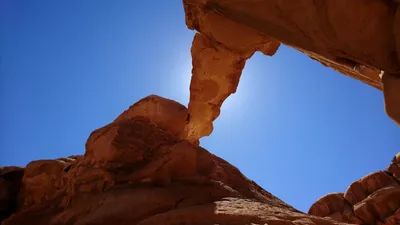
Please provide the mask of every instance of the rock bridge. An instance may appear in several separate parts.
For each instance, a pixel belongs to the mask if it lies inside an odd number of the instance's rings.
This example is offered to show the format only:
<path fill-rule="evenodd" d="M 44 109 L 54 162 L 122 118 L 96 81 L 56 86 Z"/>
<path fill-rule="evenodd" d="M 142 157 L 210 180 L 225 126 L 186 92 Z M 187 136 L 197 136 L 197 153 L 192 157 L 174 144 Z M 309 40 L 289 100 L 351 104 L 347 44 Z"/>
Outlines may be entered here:
<path fill-rule="evenodd" d="M 206 225 L 212 224 L 327 225 L 361 224 L 366 225 L 400 225 L 400 153 L 396 155 L 387 169 L 370 174 L 351 184 L 345 192 L 326 195 L 313 204 L 307 214 L 300 212 L 271 194 L 246 177 L 237 168 L 197 145 L 200 138 L 211 134 L 213 121 L 219 116 L 221 106 L 226 98 L 236 91 L 245 62 L 257 51 L 272 57 L 281 44 L 289 45 L 325 65 L 384 92 L 386 113 L 396 122 L 400 123 L 400 37 L 399 10 L 395 1 L 387 0 L 302 0 L 295 1 L 265 0 L 183 0 L 188 28 L 199 31 L 194 38 L 192 49 L 193 67 L 188 108 L 174 101 L 153 95 L 138 101 L 109 124 L 92 132 L 87 141 L 85 154 L 52 160 L 39 160 L 29 163 L 25 168 L 13 167 L 0 167 L 0 224 L 5 225 L 56 225 L 117 224 L 121 225 L 180 224 Z"/>
<path fill-rule="evenodd" d="M 308 0 L 297 1 L 259 0 L 252 1 L 244 0 L 183 0 L 187 27 L 198 32 L 194 38 L 191 50 L 193 63 L 192 78 L 190 88 L 190 102 L 188 106 L 190 118 L 187 130 L 187 139 L 193 141 L 205 136 L 210 135 L 213 129 L 212 123 L 219 116 L 221 106 L 226 98 L 236 91 L 242 71 L 247 60 L 257 51 L 272 57 L 282 43 L 302 52 L 311 58 L 343 74 L 351 77 L 383 91 L 384 95 L 386 112 L 393 121 L 400 125 L 400 9 L 395 1 L 387 0 L 322 0 L 318 1 Z"/>

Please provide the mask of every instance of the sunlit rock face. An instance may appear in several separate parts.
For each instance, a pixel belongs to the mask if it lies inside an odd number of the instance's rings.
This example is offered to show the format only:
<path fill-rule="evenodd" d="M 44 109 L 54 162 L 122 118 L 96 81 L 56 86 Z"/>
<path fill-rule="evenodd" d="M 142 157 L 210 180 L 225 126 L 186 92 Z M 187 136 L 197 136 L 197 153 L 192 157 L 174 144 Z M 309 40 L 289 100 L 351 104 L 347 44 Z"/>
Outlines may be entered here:
<path fill-rule="evenodd" d="M 320 218 L 302 213 L 278 199 L 241 174 L 238 169 L 204 149 L 189 142 L 180 136 L 187 111 L 185 107 L 176 102 L 156 96 L 149 96 L 136 103 L 109 124 L 92 132 L 86 143 L 86 151 L 84 155 L 52 160 L 40 160 L 31 162 L 23 169 L 2 169 L 15 172 L 0 173 L 0 193 L 7 193 L 1 195 L 1 212 L 4 220 L 2 225 L 15 225 L 28 224 L 37 225 L 88 224 L 106 225 L 111 224 L 127 225 L 138 224 L 280 224 L 320 224 L 333 225 L 342 223 L 327 219 Z M 5 184 L 4 180 L 14 185 Z"/>
<path fill-rule="evenodd" d="M 398 153 L 387 170 L 372 173 L 351 184 L 345 193 L 334 193 L 324 196 L 315 202 L 311 207 L 308 213 L 312 215 L 324 217 L 329 217 L 337 221 L 360 224 L 395 225 L 400 224 L 400 181 L 399 179 L 400 153 Z"/>
<path fill-rule="evenodd" d="M 138 101 L 109 124 L 92 132 L 87 141 L 85 155 L 49 160 L 32 161 L 24 168 L 8 167 L 0 169 L 0 221 L 4 225 L 30 224 L 34 225 L 139 224 L 214 224 L 325 225 L 344 224 L 393 225 L 400 224 L 399 203 L 400 154 L 396 156 L 387 170 L 370 174 L 352 184 L 345 193 L 333 193 L 320 198 L 310 209 L 309 214 L 300 212 L 269 193 L 247 178 L 235 167 L 199 146 L 199 139 L 212 133 L 214 120 L 219 116 L 221 105 L 228 96 L 236 91 L 245 62 L 257 51 L 273 57 L 282 42 L 308 55 L 313 59 L 340 72 L 384 91 L 386 112 L 394 121 L 399 121 L 399 56 L 400 29 L 396 29 L 400 19 L 396 2 L 389 0 L 336 1 L 332 0 L 311 1 L 245 0 L 183 0 L 188 28 L 197 30 L 191 50 L 193 62 L 190 102 L 187 108 L 174 101 L 153 95 Z"/>
<path fill-rule="evenodd" d="M 198 139 L 211 133 L 213 128 L 212 123 L 219 115 L 222 103 L 229 95 L 235 92 L 246 60 L 251 57 L 254 52 L 259 51 L 271 57 L 278 50 L 280 43 L 293 47 L 326 66 L 378 89 L 384 91 L 385 103 L 385 109 L 389 117 L 400 125 L 400 28 L 400 12 L 397 1 L 391 0 L 341 0 L 298 1 L 262 0 L 255 1 L 241 0 L 226 1 L 222 0 L 183 0 L 187 27 L 200 33 L 195 35 L 192 47 L 193 69 L 190 100 L 188 108 L 190 117 L 187 132 L 188 139 Z M 383 70 L 385 74 L 383 82 L 379 76 Z"/>
<path fill-rule="evenodd" d="M 190 96 L 188 124 L 185 129 L 185 138 L 190 141 L 193 142 L 204 136 L 210 135 L 213 130 L 212 122 L 220 115 L 220 109 L 223 103 L 228 96 L 235 92 L 239 82 L 242 71 L 248 58 L 254 53 L 256 49 L 249 51 L 233 51 L 229 49 L 206 36 L 201 34 L 196 34 L 191 50 L 193 63 L 193 67 L 190 88 Z M 275 52 L 279 45 L 278 43 L 271 42 L 258 46 L 271 54 Z"/>

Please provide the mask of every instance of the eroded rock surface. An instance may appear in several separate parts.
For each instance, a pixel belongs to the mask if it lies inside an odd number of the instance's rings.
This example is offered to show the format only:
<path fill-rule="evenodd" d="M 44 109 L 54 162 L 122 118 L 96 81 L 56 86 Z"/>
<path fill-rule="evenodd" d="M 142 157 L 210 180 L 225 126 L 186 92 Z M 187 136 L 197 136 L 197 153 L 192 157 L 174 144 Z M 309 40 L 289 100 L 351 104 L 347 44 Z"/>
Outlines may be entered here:
<path fill-rule="evenodd" d="M 400 180 L 400 151 L 393 159 L 391 165 L 387 168 L 387 172 L 388 171 L 398 180 Z"/>
<path fill-rule="evenodd" d="M 324 0 L 314 1 L 308 0 L 291 2 L 276 0 L 260 0 L 256 1 L 240 0 L 225 1 L 221 0 L 183 0 L 188 28 L 200 32 L 195 35 L 192 47 L 193 66 L 189 110 L 189 124 L 187 128 L 188 139 L 198 139 L 211 133 L 212 129 L 212 122 L 219 116 L 221 104 L 230 94 L 235 93 L 245 61 L 252 56 L 254 52 L 259 51 L 271 56 L 277 51 L 281 42 L 306 54 L 311 58 L 337 71 L 384 91 L 385 107 L 387 115 L 400 125 L 400 9 L 397 2 L 393 0 Z M 380 75 L 383 70 L 385 74 L 382 82 Z"/>
<path fill-rule="evenodd" d="M 30 162 L 15 181 L 20 181 L 20 193 L 18 198 L 14 195 L 2 195 L 2 202 L 5 196 L 11 196 L 14 205 L 19 202 L 13 210 L 14 214 L 3 221 L 2 225 L 15 225 L 28 224 L 32 225 L 91 224 L 117 224 L 121 225 L 146 224 L 267 224 L 275 225 L 304 224 L 338 225 L 342 223 L 333 220 L 320 218 L 302 213 L 275 197 L 241 174 L 238 169 L 204 149 L 180 137 L 182 126 L 181 122 L 172 123 L 168 122 L 178 115 L 177 120 L 185 120 L 186 109 L 178 103 L 156 96 L 149 96 L 131 107 L 111 123 L 93 132 L 87 140 L 85 155 L 52 160 L 41 160 Z"/>
<path fill-rule="evenodd" d="M 190 93 L 189 114 L 188 123 L 185 130 L 186 139 L 193 142 L 204 136 L 210 135 L 213 129 L 212 122 L 219 116 L 222 103 L 228 96 L 235 92 L 239 83 L 240 77 L 246 61 L 255 52 L 256 48 L 249 51 L 243 47 L 235 51 L 230 49 L 210 38 L 202 34 L 196 34 L 191 51 L 193 63 L 192 77 L 190 87 Z M 278 46 L 276 43 L 270 42 L 257 47 L 271 54 L 275 52 Z"/>
<path fill-rule="evenodd" d="M 30 162 L 26 167 L 24 175 L 22 180 L 23 182 L 20 195 L 21 195 L 21 203 L 24 207 L 39 204 L 55 198 L 62 190 L 66 184 L 63 178 L 64 171 L 68 171 L 68 168 L 81 156 L 73 156 L 66 158 L 62 158 L 54 160 L 38 160 Z"/>
<path fill-rule="evenodd" d="M 195 36 L 191 50 L 193 61 L 190 101 L 188 109 L 176 102 L 153 95 L 139 101 L 109 124 L 93 132 L 87 140 L 85 155 L 51 160 L 40 160 L 29 163 L 26 168 L 9 167 L 0 169 L 0 219 L 3 225 L 35 224 L 39 225 L 84 224 L 216 224 L 323 225 L 355 223 L 360 224 L 379 224 L 391 225 L 400 224 L 400 154 L 396 156 L 387 171 L 373 173 L 351 184 L 346 193 L 335 193 L 324 196 L 310 208 L 309 215 L 302 213 L 278 199 L 241 174 L 238 169 L 197 145 L 200 138 L 211 134 L 214 120 L 219 116 L 221 105 L 227 97 L 236 91 L 245 62 L 257 51 L 272 57 L 282 43 L 301 51 L 322 64 L 384 91 L 386 113 L 400 124 L 399 82 L 400 66 L 400 15 L 397 3 L 391 0 L 342 0 L 298 1 L 260 0 L 256 1 L 240 0 L 183 0 L 187 26 L 200 32 Z"/>
<path fill-rule="evenodd" d="M 400 153 L 398 153 L 387 170 L 372 173 L 351 184 L 345 193 L 334 193 L 326 195 L 315 202 L 311 207 L 308 214 L 323 217 L 329 217 L 337 221 L 360 224 L 376 225 L 396 225 L 400 224 L 400 182 L 398 173 Z"/>

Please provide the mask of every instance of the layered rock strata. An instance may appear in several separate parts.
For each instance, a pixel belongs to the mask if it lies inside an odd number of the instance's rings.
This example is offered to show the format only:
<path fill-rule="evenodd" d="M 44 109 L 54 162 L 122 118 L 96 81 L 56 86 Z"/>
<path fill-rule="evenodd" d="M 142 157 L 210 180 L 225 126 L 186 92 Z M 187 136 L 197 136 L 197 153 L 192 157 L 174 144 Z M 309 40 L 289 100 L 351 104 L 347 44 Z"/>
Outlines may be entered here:
<path fill-rule="evenodd" d="M 387 170 L 372 173 L 351 184 L 345 193 L 334 193 L 324 196 L 315 202 L 311 207 L 308 214 L 323 217 L 329 217 L 337 221 L 360 224 L 371 225 L 395 225 L 400 224 L 400 153 L 398 153 Z"/>
<path fill-rule="evenodd" d="M 2 225 L 17 225 L 28 224 L 32 225 L 91 224 L 117 224 L 121 225 L 144 224 L 254 224 L 269 224 L 273 225 L 304 224 L 338 225 L 343 223 L 302 213 L 278 199 L 241 174 L 238 169 L 204 149 L 181 138 L 182 122 L 186 119 L 187 109 L 178 103 L 156 96 L 149 96 L 134 105 L 109 124 L 92 132 L 86 143 L 85 155 L 53 160 L 40 160 L 29 163 L 25 169 L 12 170 L 16 175 L 1 175 L 3 179 L 19 184 L 7 189 L 1 184 L 1 189 L 13 194 L 1 195 L 1 202 L 8 198 L 14 203 L 6 205 L 5 211 L 14 213 L 3 221 Z"/>

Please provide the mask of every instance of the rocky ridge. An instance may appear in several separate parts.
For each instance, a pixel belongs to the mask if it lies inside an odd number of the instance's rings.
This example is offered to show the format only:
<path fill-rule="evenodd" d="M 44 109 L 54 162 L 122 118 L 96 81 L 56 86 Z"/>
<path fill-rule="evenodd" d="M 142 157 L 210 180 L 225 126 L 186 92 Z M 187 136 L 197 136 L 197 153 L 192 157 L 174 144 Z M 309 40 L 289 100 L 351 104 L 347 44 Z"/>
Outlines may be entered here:
<path fill-rule="evenodd" d="M 53 160 L 40 160 L 31 162 L 24 168 L 5 167 L 1 169 L 0 180 L 0 212 L 3 220 L 2 225 L 16 225 L 29 224 L 33 225 L 90 224 L 142 224 L 305 224 L 338 225 L 343 223 L 302 213 L 282 201 L 263 189 L 240 173 L 238 169 L 204 149 L 179 137 L 182 129 L 181 122 L 186 119 L 187 110 L 179 103 L 153 95 L 139 101 L 109 124 L 92 132 L 87 141 L 85 155 L 75 156 Z M 172 117 L 178 120 L 170 124 Z"/>
<path fill-rule="evenodd" d="M 270 224 L 274 225 L 301 224 L 339 225 L 348 223 L 393 225 L 399 223 L 399 202 L 400 192 L 398 179 L 400 174 L 399 153 L 386 172 L 379 172 L 371 174 L 351 185 L 345 194 L 330 194 L 320 199 L 312 206 L 308 215 L 295 209 L 274 196 L 247 178 L 235 167 L 204 149 L 180 137 L 188 112 L 186 108 L 178 103 L 161 97 L 152 95 L 136 103 L 109 124 L 92 132 L 87 141 L 85 154 L 52 160 L 41 160 L 33 161 L 24 168 L 14 167 L 5 167 L 0 169 L 0 214 L 3 225 L 13 225 L 30 224 L 34 225 L 97 224 L 241 224 Z"/>
<path fill-rule="evenodd" d="M 390 225 L 395 225 L 400 224 L 400 152 L 394 158 L 390 166 L 384 171 L 380 171 L 372 173 L 352 183 L 348 188 L 345 193 L 332 193 L 324 196 L 314 203 L 309 210 L 308 214 L 323 217 L 329 217 L 335 220 L 348 223 L 365 224 Z"/>

